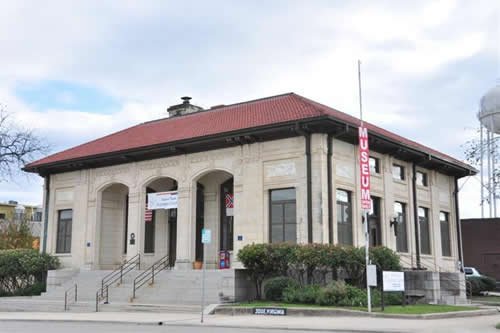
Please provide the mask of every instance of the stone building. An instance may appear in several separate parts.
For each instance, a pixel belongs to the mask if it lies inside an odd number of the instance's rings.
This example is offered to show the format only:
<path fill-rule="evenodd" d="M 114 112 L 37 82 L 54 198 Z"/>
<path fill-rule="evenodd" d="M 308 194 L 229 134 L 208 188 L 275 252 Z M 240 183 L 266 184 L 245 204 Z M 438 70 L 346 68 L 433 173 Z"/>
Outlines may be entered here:
<path fill-rule="evenodd" d="M 59 257 L 65 267 L 86 270 L 112 269 L 140 252 L 142 262 L 149 265 L 166 255 L 176 270 L 190 270 L 202 257 L 201 228 L 212 230 L 212 241 L 205 250 L 207 268 L 218 268 L 218 252 L 225 249 L 233 254 L 232 268 L 240 267 L 234 256 L 246 244 L 267 242 L 334 243 L 364 246 L 364 237 L 359 200 L 358 119 L 293 93 L 225 106 L 221 105 L 205 110 L 190 103 L 190 97 L 183 98 L 183 102 L 168 109 L 169 117 L 144 123 L 52 155 L 25 166 L 24 171 L 37 173 L 45 178 L 44 195 L 44 227 L 41 248 Z M 433 271 L 455 272 L 462 257 L 458 223 L 457 179 L 475 173 L 474 169 L 458 160 L 366 122 L 369 133 L 373 209 L 370 216 L 370 246 L 383 245 L 398 251 L 406 268 L 424 267 Z M 176 209 L 148 211 L 148 193 L 175 191 L 178 195 Z"/>

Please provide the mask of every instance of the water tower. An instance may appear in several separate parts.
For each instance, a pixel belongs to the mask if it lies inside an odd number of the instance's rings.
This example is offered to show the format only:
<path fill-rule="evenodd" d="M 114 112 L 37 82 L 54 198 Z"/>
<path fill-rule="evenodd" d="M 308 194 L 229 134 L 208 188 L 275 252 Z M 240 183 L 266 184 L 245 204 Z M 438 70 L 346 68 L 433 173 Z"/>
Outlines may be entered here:
<path fill-rule="evenodd" d="M 497 161 L 495 159 L 497 144 L 495 134 L 500 134 L 500 83 L 497 86 L 489 90 L 480 100 L 480 110 L 478 114 L 478 118 L 480 122 L 480 151 L 481 195 L 481 217 L 484 218 L 484 212 L 485 202 L 489 207 L 489 217 L 497 217 L 497 209 L 496 205 L 497 197 L 496 193 L 499 186 L 498 182 L 499 178 L 495 173 L 495 166 Z M 486 166 L 484 159 L 486 154 Z M 484 133 L 486 130 L 486 136 Z"/>

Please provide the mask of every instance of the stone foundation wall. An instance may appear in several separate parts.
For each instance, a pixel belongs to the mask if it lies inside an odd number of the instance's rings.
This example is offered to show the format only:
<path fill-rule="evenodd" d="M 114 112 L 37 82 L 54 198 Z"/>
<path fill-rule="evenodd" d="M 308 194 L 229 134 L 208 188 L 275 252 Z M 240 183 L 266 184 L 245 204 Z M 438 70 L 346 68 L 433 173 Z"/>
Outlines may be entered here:
<path fill-rule="evenodd" d="M 465 285 L 465 276 L 461 273 L 434 272 L 430 271 L 405 271 L 406 292 L 407 296 L 413 301 L 419 303 L 446 304 L 465 304 L 469 301 L 467 301 Z"/>

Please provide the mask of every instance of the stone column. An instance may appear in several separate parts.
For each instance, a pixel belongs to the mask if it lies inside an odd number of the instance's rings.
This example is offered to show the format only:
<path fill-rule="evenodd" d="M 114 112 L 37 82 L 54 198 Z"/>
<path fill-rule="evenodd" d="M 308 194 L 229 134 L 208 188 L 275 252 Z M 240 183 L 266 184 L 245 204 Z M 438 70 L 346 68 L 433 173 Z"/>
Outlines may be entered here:
<path fill-rule="evenodd" d="M 179 184 L 178 195 L 177 226 L 177 248 L 175 269 L 184 270 L 192 269 L 192 262 L 194 259 L 193 255 L 194 251 L 195 234 L 194 227 L 194 217 L 193 210 L 195 209 L 195 205 L 193 205 L 193 199 L 196 193 L 191 185 L 187 184 Z"/>
<path fill-rule="evenodd" d="M 143 252 L 141 251 L 142 239 L 140 230 L 143 222 L 144 224 L 144 217 L 142 212 L 144 211 L 144 206 L 140 200 L 141 196 L 139 191 L 135 189 L 129 189 L 128 217 L 127 238 L 127 260 L 131 258 L 137 254 Z M 131 242 L 133 236 L 135 240 Z"/>

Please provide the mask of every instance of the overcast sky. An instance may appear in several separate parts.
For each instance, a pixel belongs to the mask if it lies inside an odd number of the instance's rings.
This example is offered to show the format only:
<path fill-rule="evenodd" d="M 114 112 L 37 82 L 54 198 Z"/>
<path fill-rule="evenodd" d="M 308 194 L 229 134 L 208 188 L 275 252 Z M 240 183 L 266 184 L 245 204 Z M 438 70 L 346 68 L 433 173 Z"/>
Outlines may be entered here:
<path fill-rule="evenodd" d="M 144 121 L 166 116 L 166 107 L 180 102 L 179 96 L 193 96 L 193 103 L 205 107 L 248 100 L 292 91 L 354 115 L 358 114 L 357 83 L 357 59 L 362 59 L 364 106 L 366 120 L 458 158 L 463 159 L 462 144 L 473 135 L 478 125 L 476 114 L 480 97 L 500 79 L 500 1 L 248 1 L 22 1 L 1 1 L 0 9 L 0 100 L 23 124 L 34 128 L 52 144 L 53 153 Z M 42 180 L 37 176 L 20 176 L 10 183 L 0 183 L 0 201 L 15 200 L 24 203 L 40 204 L 42 200 Z M 479 217 L 479 183 L 476 176 L 467 181 L 460 195 L 462 217 Z"/>

